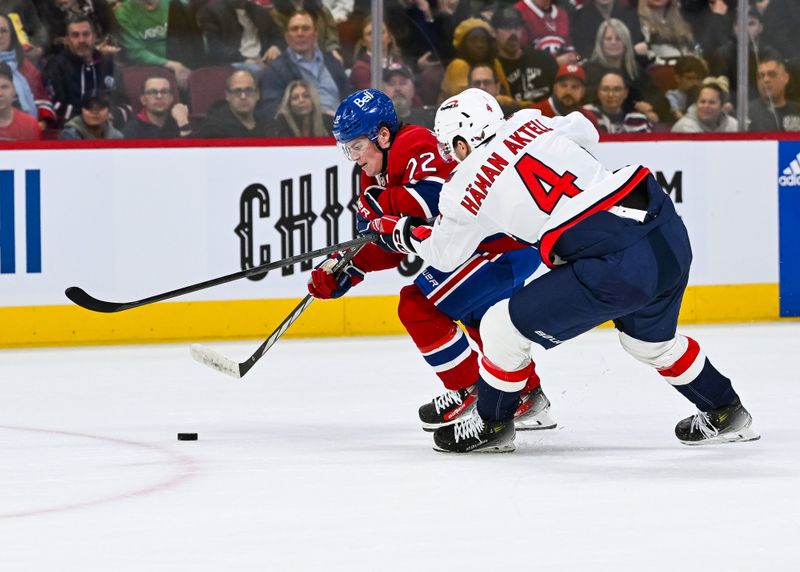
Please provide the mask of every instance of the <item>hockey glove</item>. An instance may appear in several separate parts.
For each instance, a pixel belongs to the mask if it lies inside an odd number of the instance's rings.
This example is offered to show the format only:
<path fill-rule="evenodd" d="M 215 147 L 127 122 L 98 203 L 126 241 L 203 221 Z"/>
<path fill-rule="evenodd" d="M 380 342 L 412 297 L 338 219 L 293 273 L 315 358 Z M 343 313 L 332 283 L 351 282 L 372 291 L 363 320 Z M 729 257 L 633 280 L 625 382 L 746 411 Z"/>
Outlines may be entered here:
<path fill-rule="evenodd" d="M 399 217 L 387 215 L 371 221 L 369 226 L 370 230 L 379 233 L 379 243 L 389 249 L 395 251 L 410 254 L 416 254 L 412 241 L 412 234 L 418 229 L 424 234 L 430 234 L 422 231 L 429 229 L 425 220 L 415 217 Z"/>
<path fill-rule="evenodd" d="M 351 263 L 346 266 L 335 275 L 330 271 L 334 267 L 341 255 L 338 253 L 331 258 L 327 259 L 318 266 L 311 272 L 311 276 L 308 283 L 308 291 L 314 298 L 321 299 L 335 299 L 341 297 L 352 287 L 364 280 L 364 272 L 359 269 Z"/>
<path fill-rule="evenodd" d="M 356 203 L 356 228 L 360 235 L 369 232 L 369 222 L 380 217 L 384 214 L 382 209 L 379 204 L 378 198 L 385 188 L 375 185 L 373 185 L 362 191 Z"/>

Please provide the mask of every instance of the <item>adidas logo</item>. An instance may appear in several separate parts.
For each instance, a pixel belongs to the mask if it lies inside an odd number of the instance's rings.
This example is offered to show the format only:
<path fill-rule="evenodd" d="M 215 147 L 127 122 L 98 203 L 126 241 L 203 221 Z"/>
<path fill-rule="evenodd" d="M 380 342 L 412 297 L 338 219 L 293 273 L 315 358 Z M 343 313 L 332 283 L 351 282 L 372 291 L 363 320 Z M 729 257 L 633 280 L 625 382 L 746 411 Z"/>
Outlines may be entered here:
<path fill-rule="evenodd" d="M 783 171 L 781 176 L 779 176 L 779 186 L 800 186 L 800 152 Z"/>

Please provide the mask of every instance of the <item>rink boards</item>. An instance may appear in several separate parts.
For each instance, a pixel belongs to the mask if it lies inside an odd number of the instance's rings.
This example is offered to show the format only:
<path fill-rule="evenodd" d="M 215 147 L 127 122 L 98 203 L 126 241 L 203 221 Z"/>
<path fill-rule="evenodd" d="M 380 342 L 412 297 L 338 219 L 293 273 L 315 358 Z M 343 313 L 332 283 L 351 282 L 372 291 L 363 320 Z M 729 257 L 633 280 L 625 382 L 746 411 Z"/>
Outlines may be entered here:
<path fill-rule="evenodd" d="M 156 149 L 124 146 L 78 149 L 22 149 L 2 151 L 0 174 L 0 346 L 168 341 L 267 336 L 304 294 L 312 263 L 299 264 L 253 279 L 244 279 L 168 302 L 117 314 L 95 314 L 71 305 L 62 292 L 73 284 L 100 298 L 116 301 L 134 300 L 339 242 L 354 237 L 353 202 L 358 190 L 353 168 L 337 148 L 323 141 L 285 142 L 267 147 L 242 142 L 230 147 L 209 147 L 200 142 Z M 800 240 L 790 221 L 799 221 L 800 142 L 739 140 L 613 142 L 600 144 L 599 158 L 615 169 L 631 162 L 647 164 L 673 197 L 692 237 L 695 259 L 681 319 L 688 323 L 764 320 L 800 314 L 797 301 Z M 340 301 L 314 303 L 287 335 L 310 336 L 399 333 L 403 330 L 396 317 L 397 292 L 419 271 L 419 260 L 402 269 L 375 273 Z"/>

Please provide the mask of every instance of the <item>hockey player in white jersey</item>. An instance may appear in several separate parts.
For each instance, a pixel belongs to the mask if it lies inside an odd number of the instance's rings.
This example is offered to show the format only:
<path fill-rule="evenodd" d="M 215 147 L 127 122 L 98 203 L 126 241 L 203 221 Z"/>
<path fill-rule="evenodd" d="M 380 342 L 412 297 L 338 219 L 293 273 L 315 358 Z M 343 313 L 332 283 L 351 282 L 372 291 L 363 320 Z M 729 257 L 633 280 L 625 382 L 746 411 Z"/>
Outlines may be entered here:
<path fill-rule="evenodd" d="M 431 266 L 446 272 L 461 263 L 486 236 L 502 232 L 539 248 L 541 258 L 552 270 L 488 310 L 481 325 L 484 355 L 481 359 L 477 415 L 434 432 L 435 449 L 446 452 L 513 451 L 515 433 L 511 416 L 517 404 L 517 395 L 533 365 L 530 352 L 534 343 L 547 350 L 612 319 L 624 349 L 638 360 L 654 367 L 663 378 L 697 406 L 698 413 L 679 422 L 674 431 L 681 442 L 689 445 L 759 439 L 729 379 L 711 364 L 696 341 L 677 332 L 677 319 L 692 257 L 688 234 L 670 199 L 646 168 L 636 164 L 611 173 L 590 154 L 600 135 L 584 116 L 576 112 L 565 117 L 547 118 L 534 110 L 522 110 L 505 120 L 495 99 L 481 90 L 469 89 L 445 101 L 437 112 L 435 129 L 438 140 L 460 163 L 440 193 L 440 215 L 432 227 L 410 217 L 384 217 L 371 224 L 397 250 L 418 254 Z"/>

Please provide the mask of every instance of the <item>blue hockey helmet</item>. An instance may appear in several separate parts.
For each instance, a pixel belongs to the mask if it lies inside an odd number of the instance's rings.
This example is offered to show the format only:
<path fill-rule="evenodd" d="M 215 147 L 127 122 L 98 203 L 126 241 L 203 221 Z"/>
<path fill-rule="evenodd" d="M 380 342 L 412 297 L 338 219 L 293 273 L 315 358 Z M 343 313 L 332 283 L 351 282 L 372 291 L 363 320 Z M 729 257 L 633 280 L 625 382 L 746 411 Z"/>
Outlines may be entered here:
<path fill-rule="evenodd" d="M 377 89 L 366 89 L 355 92 L 344 99 L 337 109 L 333 123 L 333 135 L 341 145 L 362 136 L 366 136 L 371 141 L 377 145 L 378 132 L 382 126 L 386 126 L 392 135 L 396 133 L 400 126 L 393 103 L 387 95 Z"/>

